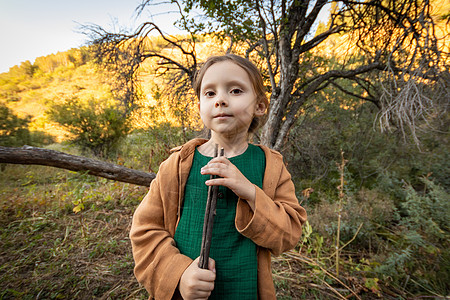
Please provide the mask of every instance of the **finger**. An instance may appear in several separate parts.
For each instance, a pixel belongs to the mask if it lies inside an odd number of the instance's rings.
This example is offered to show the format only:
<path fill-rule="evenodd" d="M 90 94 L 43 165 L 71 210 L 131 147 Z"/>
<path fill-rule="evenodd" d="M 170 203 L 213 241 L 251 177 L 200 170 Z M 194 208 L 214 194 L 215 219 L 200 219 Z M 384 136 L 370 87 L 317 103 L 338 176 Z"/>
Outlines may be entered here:
<path fill-rule="evenodd" d="M 205 184 L 208 186 L 224 186 L 230 188 L 231 188 L 230 180 L 227 178 L 218 178 L 214 179 L 211 179 L 206 181 Z"/>
<path fill-rule="evenodd" d="M 208 282 L 206 283 L 213 282 L 214 282 L 215 278 L 216 278 L 215 269 L 215 262 L 213 259 L 209 258 L 208 265 L 209 269 L 203 269 L 199 267 L 198 266 L 199 256 L 194 262 L 198 269 L 197 272 L 197 279 L 203 282 Z M 214 271 L 212 270 L 210 270 L 211 264 L 213 267 Z"/>
<path fill-rule="evenodd" d="M 214 288 L 214 281 L 199 281 L 196 286 L 196 292 L 201 292 L 206 293 L 211 292 Z"/>
<path fill-rule="evenodd" d="M 197 295 L 193 295 L 193 298 L 191 299 L 196 300 L 208 300 L 209 296 L 210 296 L 211 292 L 206 293 Z"/>
<path fill-rule="evenodd" d="M 222 177 L 226 176 L 229 171 L 229 168 L 222 164 L 216 164 L 209 166 L 209 165 L 202 168 L 201 170 L 201 174 L 204 175 L 217 175 Z"/>
<path fill-rule="evenodd" d="M 229 160 L 225 158 L 226 159 L 211 160 L 205 165 L 205 167 L 216 166 L 223 166 L 228 167 L 226 166 L 231 166 L 233 165 Z"/>
<path fill-rule="evenodd" d="M 215 260 L 211 258 L 209 258 L 208 264 L 208 268 L 209 270 L 214 272 L 215 273 L 216 273 L 215 264 Z"/>
<path fill-rule="evenodd" d="M 213 283 L 216 277 L 216 275 L 214 271 L 207 269 L 200 269 L 200 271 L 198 273 L 197 279 L 202 282 L 207 283 Z"/>
<path fill-rule="evenodd" d="M 215 162 L 213 163 L 209 163 L 206 165 L 202 167 L 202 169 L 207 168 L 228 168 L 228 165 L 221 162 Z"/>
<path fill-rule="evenodd" d="M 208 300 L 209 296 L 210 298 L 211 292 L 199 292 L 194 294 L 193 293 L 192 298 L 194 300 Z"/>
<path fill-rule="evenodd" d="M 221 157 L 217 157 L 210 160 L 209 163 L 209 164 L 212 163 L 222 163 L 227 164 L 231 163 L 226 157 L 222 156 Z"/>

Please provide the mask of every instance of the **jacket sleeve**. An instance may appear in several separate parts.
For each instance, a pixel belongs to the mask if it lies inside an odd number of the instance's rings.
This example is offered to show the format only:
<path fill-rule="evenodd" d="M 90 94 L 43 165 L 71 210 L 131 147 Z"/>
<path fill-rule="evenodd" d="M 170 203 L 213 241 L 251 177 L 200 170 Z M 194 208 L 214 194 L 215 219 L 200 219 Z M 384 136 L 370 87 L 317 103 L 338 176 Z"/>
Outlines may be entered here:
<path fill-rule="evenodd" d="M 290 175 L 284 164 L 282 162 L 279 177 L 275 178 L 276 186 L 273 199 L 266 194 L 263 190 L 256 186 L 255 211 L 252 210 L 245 200 L 239 199 L 237 206 L 236 219 L 236 227 L 239 232 L 245 236 L 251 239 L 259 246 L 269 249 L 274 255 L 278 255 L 285 251 L 293 248 L 298 242 L 302 233 L 302 225 L 306 220 L 306 210 L 300 206 L 295 194 L 295 188 Z M 269 176 L 277 176 L 272 174 L 265 174 Z"/>
<path fill-rule="evenodd" d="M 173 237 L 169 231 L 167 221 L 167 216 L 164 215 L 167 210 L 166 203 L 169 199 L 163 199 L 168 195 L 173 195 L 170 200 L 178 202 L 178 192 L 173 191 L 165 192 L 160 187 L 161 180 L 160 176 L 168 176 L 162 172 L 163 165 L 162 165 L 156 177 L 152 182 L 149 191 L 134 213 L 130 233 L 133 255 L 135 262 L 134 272 L 137 279 L 146 289 L 150 294 L 150 298 L 163 299 L 171 299 L 177 289 L 178 284 L 182 274 L 192 261 L 189 257 L 182 255 L 176 247 Z"/>

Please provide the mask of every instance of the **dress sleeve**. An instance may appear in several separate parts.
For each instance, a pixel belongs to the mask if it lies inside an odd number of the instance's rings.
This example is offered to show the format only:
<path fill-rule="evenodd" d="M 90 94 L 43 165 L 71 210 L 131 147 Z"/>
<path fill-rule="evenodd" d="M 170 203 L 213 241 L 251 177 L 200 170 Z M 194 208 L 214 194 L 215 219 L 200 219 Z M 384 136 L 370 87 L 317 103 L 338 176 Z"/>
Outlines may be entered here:
<path fill-rule="evenodd" d="M 135 262 L 134 272 L 137 279 L 146 289 L 150 294 L 151 298 L 164 299 L 171 299 L 177 289 L 178 284 L 182 274 L 192 261 L 189 257 L 182 255 L 176 246 L 172 235 L 169 230 L 170 226 L 176 226 L 167 224 L 168 215 L 166 216 L 168 201 L 174 201 L 178 202 L 177 192 L 165 192 L 160 188 L 163 184 L 167 189 L 171 188 L 165 184 L 167 178 L 162 185 L 160 176 L 164 176 L 163 166 L 162 164 L 160 170 L 152 183 L 149 191 L 134 213 L 130 233 L 133 255 Z M 165 199 L 167 195 L 172 195 L 172 199 Z"/>
<path fill-rule="evenodd" d="M 281 164 L 281 169 L 278 177 L 276 181 L 277 183 L 273 198 L 269 197 L 262 189 L 255 185 L 256 192 L 255 205 L 255 210 L 253 211 L 245 200 L 241 199 L 238 200 L 235 224 L 238 231 L 245 236 L 251 239 L 259 246 L 269 249 L 274 255 L 278 255 L 285 251 L 293 248 L 298 242 L 302 233 L 302 225 L 306 220 L 306 212 L 304 208 L 300 206 L 295 194 L 295 188 L 290 175 L 284 164 Z M 272 174 L 268 176 L 277 176 Z"/>

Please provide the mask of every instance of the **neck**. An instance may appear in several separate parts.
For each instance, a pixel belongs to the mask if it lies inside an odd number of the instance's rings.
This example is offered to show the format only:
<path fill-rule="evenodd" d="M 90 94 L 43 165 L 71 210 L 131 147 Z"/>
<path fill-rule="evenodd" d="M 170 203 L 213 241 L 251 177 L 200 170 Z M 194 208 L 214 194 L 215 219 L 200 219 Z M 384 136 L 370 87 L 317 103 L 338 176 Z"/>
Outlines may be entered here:
<path fill-rule="evenodd" d="M 211 138 L 208 142 L 203 145 L 203 149 L 202 154 L 205 154 L 209 156 L 213 156 L 214 150 L 214 145 L 218 143 L 219 149 L 224 147 L 225 156 L 229 158 L 239 155 L 245 152 L 248 146 L 248 138 L 247 134 L 243 135 L 230 136 L 225 136 L 212 132 L 211 134 Z"/>

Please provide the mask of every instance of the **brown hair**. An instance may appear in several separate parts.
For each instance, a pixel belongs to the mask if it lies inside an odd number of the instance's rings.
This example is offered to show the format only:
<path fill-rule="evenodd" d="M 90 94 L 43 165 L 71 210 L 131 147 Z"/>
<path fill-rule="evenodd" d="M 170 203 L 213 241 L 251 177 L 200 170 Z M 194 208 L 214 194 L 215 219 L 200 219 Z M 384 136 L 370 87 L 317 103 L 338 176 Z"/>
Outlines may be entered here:
<path fill-rule="evenodd" d="M 247 59 L 237 55 L 231 54 L 227 54 L 220 56 L 213 56 L 209 57 L 199 70 L 196 73 L 194 78 L 193 87 L 196 95 L 199 100 L 200 98 L 201 84 L 205 73 L 209 67 L 218 62 L 230 61 L 234 63 L 244 69 L 248 75 L 252 84 L 253 88 L 257 98 L 257 103 L 264 102 L 268 109 L 269 103 L 266 94 L 266 90 L 264 86 L 262 77 L 260 72 L 256 66 L 251 62 Z M 254 132 L 265 123 L 266 117 L 265 115 L 261 117 L 254 117 L 249 128 L 249 134 Z"/>

